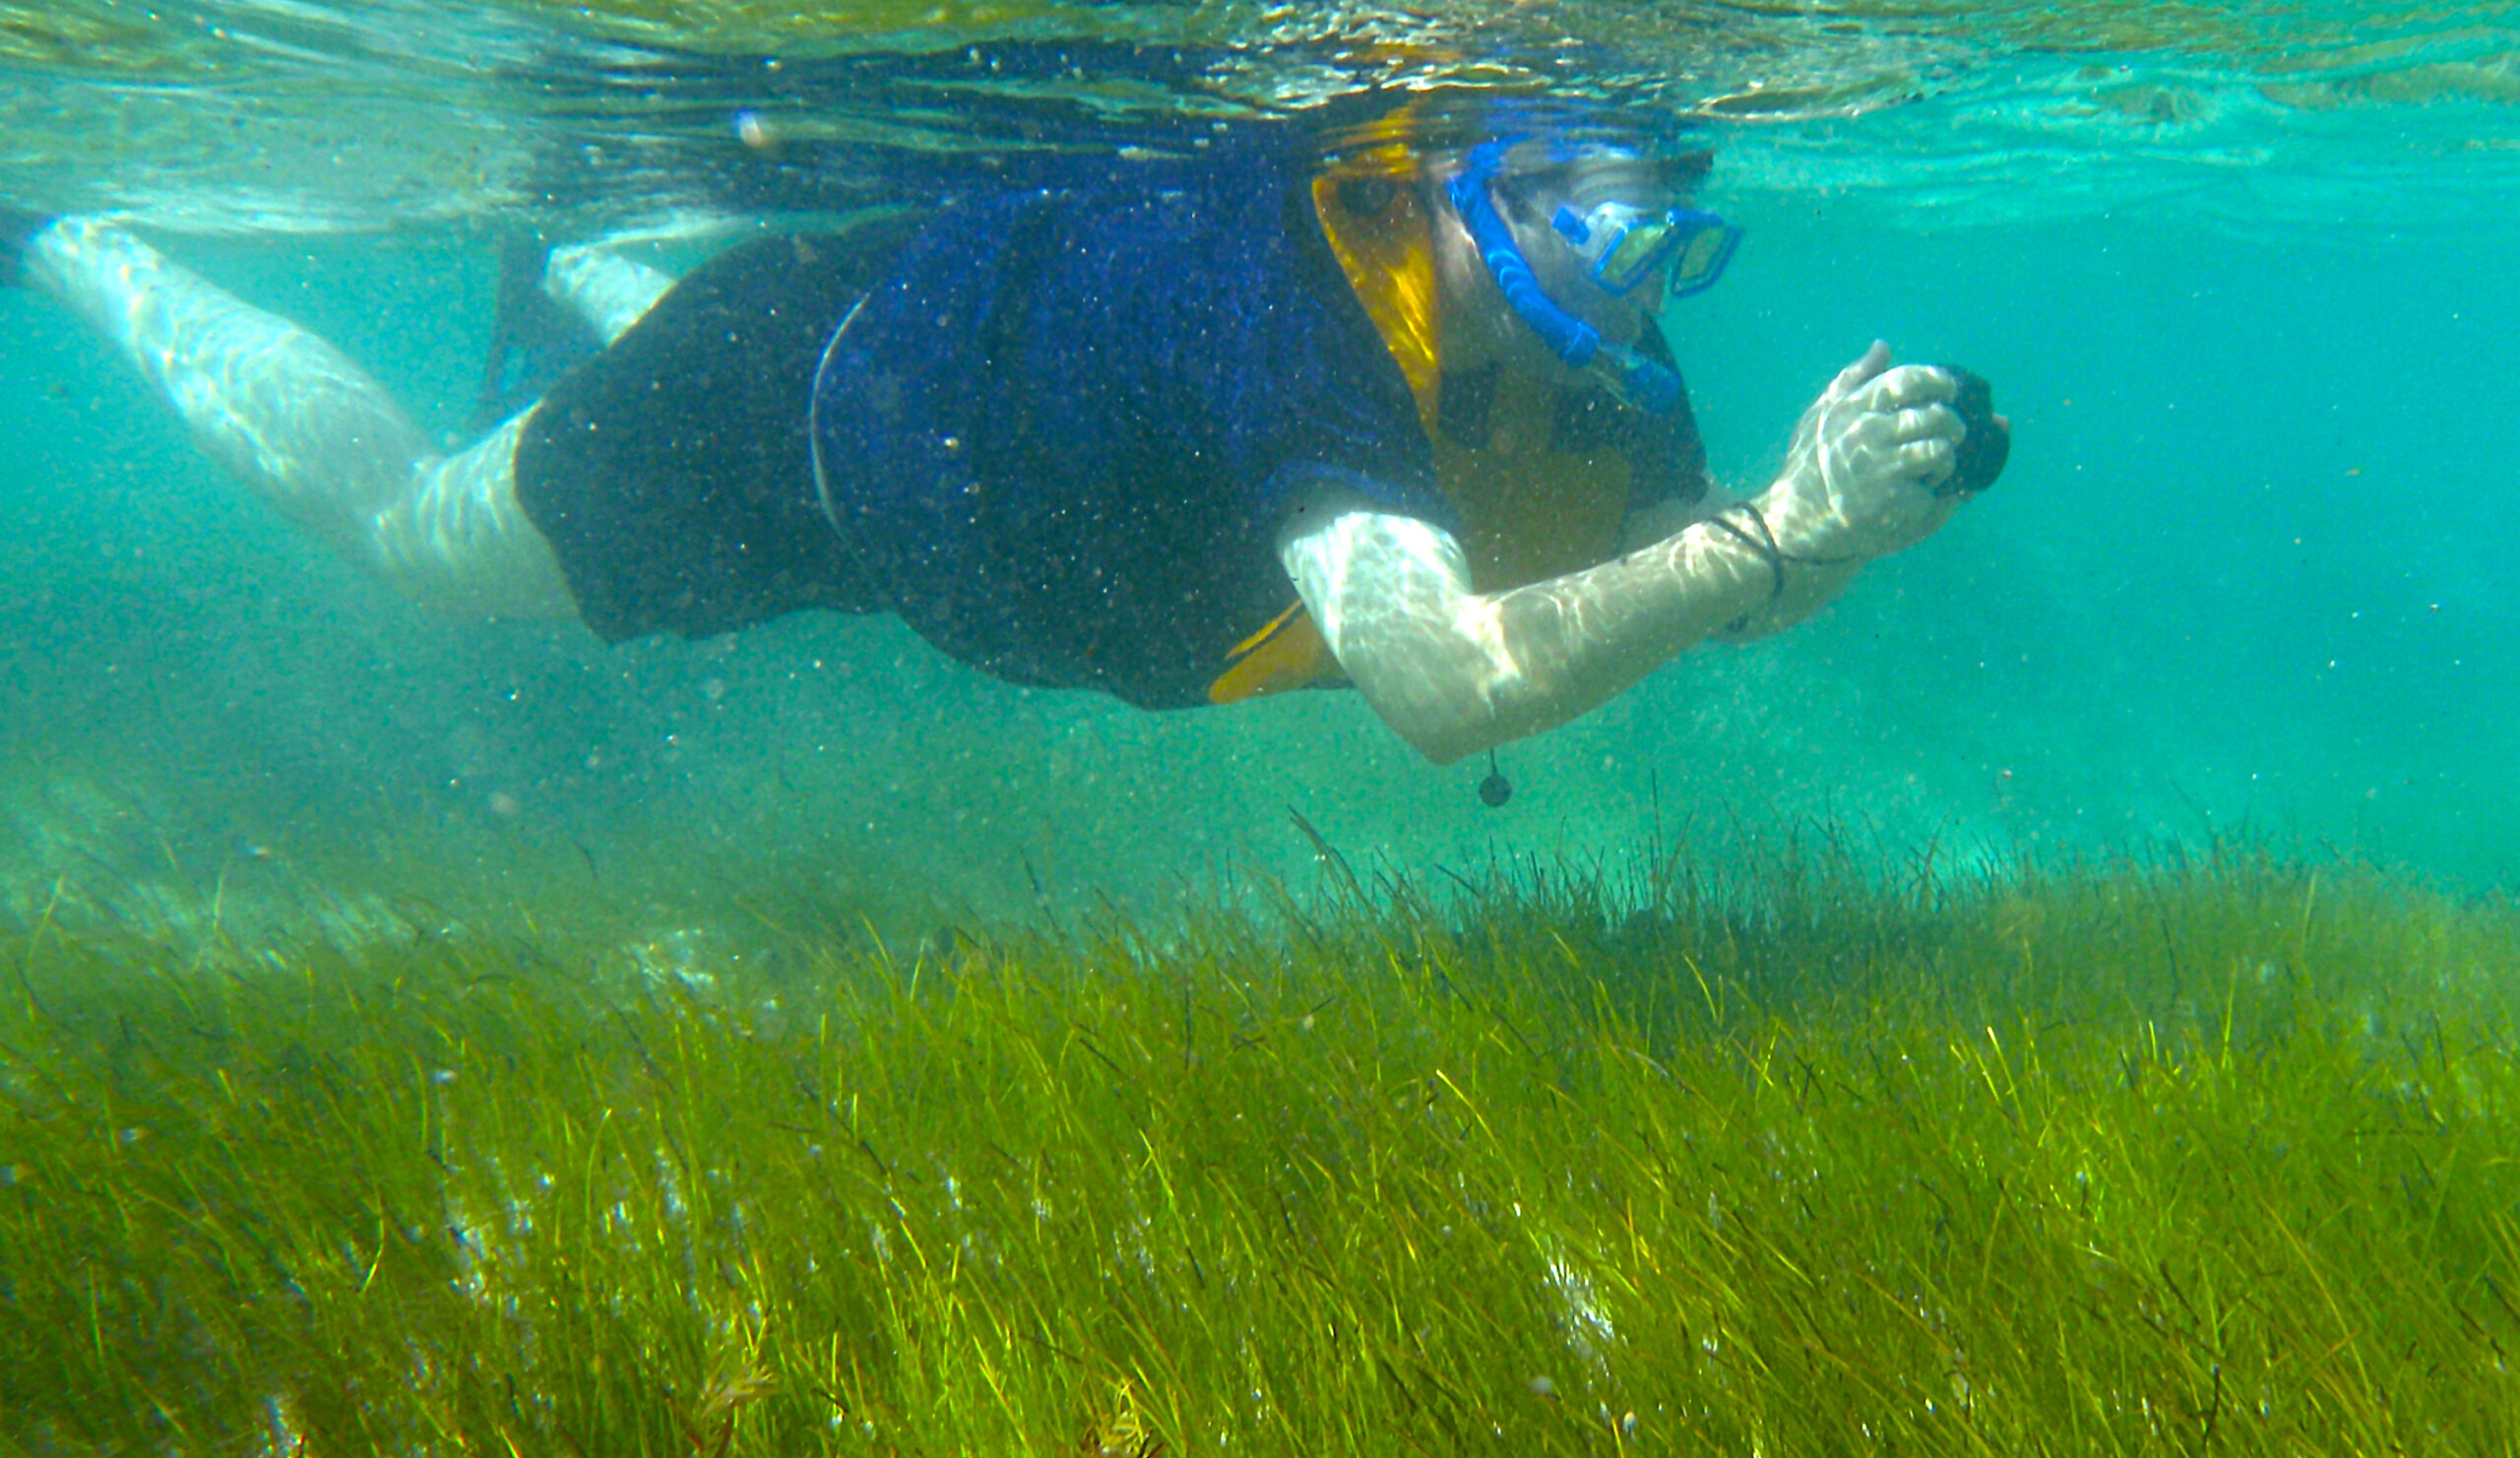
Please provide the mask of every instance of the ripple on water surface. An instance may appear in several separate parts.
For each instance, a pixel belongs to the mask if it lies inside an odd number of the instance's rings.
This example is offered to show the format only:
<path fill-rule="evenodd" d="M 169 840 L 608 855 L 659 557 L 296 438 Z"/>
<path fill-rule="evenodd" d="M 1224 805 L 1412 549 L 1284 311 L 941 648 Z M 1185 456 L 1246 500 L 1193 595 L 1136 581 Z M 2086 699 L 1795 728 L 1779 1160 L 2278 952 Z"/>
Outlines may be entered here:
<path fill-rule="evenodd" d="M 1638 114 L 1696 121 L 1723 138 L 1731 186 L 1897 198 L 1884 218 L 1970 222 L 2085 212 L 2244 180 L 2251 204 L 2309 214 L 2382 176 L 2395 197 L 2422 185 L 2433 213 L 2473 211 L 2507 189 L 2520 160 L 2520 33 L 2495 6 L 2457 13 L 2400 3 L 2317 7 L 1874 3 L 1805 4 L 1450 3 L 1427 6 L 960 4 L 451 4 L 200 0 L 136 9 L 100 0 L 0 6 L 0 197 L 46 209 L 119 209 L 182 231 L 372 229 L 451 217 L 526 213 L 585 226 L 690 211 L 806 211 L 853 205 L 920 159 L 1023 149 L 1158 150 L 1166 135 L 1221 117 L 1336 116 L 1334 102 L 1375 91 L 1533 91 L 1599 96 Z"/>

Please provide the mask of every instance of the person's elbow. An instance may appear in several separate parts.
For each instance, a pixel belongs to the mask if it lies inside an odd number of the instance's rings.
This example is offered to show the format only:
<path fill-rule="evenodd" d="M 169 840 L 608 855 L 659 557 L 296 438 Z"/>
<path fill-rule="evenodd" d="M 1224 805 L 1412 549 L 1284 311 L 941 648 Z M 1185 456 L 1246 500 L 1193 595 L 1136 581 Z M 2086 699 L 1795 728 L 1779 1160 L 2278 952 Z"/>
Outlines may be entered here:
<path fill-rule="evenodd" d="M 1530 686 L 1515 662 L 1472 622 L 1444 634 L 1396 634 L 1382 640 L 1348 644 L 1342 664 L 1350 678 L 1388 727 L 1433 765 L 1444 766 L 1545 727 L 1523 723 Z"/>
<path fill-rule="evenodd" d="M 1461 714 L 1430 715 L 1393 711 L 1377 704 L 1376 711 L 1386 725 L 1430 764 L 1441 768 L 1505 741 L 1508 736 L 1497 732 L 1493 719 L 1480 720 Z"/>
<path fill-rule="evenodd" d="M 1429 707 L 1418 704 L 1390 704 L 1373 701 L 1367 698 L 1385 725 L 1433 766 L 1446 766 L 1514 737 L 1501 731 L 1494 717 L 1462 712 L 1452 706 Z"/>

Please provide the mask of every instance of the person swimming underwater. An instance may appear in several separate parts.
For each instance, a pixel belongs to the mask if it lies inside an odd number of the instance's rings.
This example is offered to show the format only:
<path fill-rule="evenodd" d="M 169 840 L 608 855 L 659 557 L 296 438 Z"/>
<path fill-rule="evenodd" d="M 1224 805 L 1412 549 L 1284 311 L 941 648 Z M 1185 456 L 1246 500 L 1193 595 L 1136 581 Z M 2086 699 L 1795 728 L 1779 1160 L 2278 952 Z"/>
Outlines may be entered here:
<path fill-rule="evenodd" d="M 1441 150 L 1385 138 L 1331 159 L 1262 137 L 1086 184 L 968 197 L 828 233 L 766 237 L 728 250 L 677 281 L 595 245 L 552 252 L 543 286 L 586 318 L 606 347 L 467 450 L 442 455 L 379 386 L 332 346 L 205 283 L 108 220 L 30 220 L 0 272 L 61 302 L 119 345 L 224 471 L 318 540 L 415 600 L 462 613 L 575 618 L 605 638 L 717 634 L 803 608 L 894 612 L 950 655 L 1013 682 L 1100 690 L 1151 709 L 1228 703 L 1292 688 L 1347 683 L 1426 758 L 1442 764 L 1575 719 L 1703 639 L 1752 639 L 1800 621 L 1836 597 L 1865 563 L 1922 541 L 2001 472 L 2010 426 L 1965 371 L 1894 363 L 1878 342 L 1837 375 L 1796 423 L 1775 480 L 1736 500 L 1714 488 L 1660 317 L 1666 301 L 1714 285 L 1741 234 L 1686 200 L 1709 161 L 1530 131 Z"/>

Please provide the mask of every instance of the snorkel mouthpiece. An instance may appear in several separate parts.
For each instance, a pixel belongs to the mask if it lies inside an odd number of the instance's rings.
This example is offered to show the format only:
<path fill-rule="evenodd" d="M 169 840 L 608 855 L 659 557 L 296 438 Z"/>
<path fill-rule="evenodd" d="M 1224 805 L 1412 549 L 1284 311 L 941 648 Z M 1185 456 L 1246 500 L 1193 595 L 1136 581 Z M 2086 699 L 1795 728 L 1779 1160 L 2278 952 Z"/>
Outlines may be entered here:
<path fill-rule="evenodd" d="M 1681 403 L 1682 387 L 1677 373 L 1663 364 L 1629 350 L 1606 346 L 1605 352 L 1614 357 L 1618 367 L 1618 378 L 1605 382 L 1619 398 L 1651 414 L 1667 414 L 1677 409 Z"/>

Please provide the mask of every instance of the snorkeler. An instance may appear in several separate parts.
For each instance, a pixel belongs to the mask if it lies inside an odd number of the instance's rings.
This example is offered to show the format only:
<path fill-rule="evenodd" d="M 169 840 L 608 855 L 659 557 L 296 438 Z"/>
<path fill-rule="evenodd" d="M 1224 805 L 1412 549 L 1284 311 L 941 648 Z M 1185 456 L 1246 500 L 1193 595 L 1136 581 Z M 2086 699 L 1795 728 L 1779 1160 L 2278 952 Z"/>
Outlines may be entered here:
<path fill-rule="evenodd" d="M 339 349 L 206 284 L 107 221 L 29 219 L 0 241 L 0 273 L 61 301 L 123 348 L 216 462 L 297 526 L 410 598 L 463 613 L 576 618 L 604 638 L 719 634 L 793 610 L 892 611 L 948 654 L 1014 682 L 1102 690 L 1150 709 L 1229 702 L 1299 686 L 1352 683 L 1399 734 L 1439 764 L 1573 720 L 1705 638 L 1751 639 L 1795 624 L 1832 600 L 1865 563 L 1922 540 L 2001 471 L 2010 429 L 1974 377 L 1869 350 L 1836 376 L 1796 424 L 1776 480 L 1736 501 L 1712 486 L 1682 382 L 1657 322 L 1667 301 L 1713 285 L 1740 238 L 1729 222 L 1688 205 L 1707 154 L 1653 155 L 1538 131 L 1445 152 L 1389 141 L 1329 161 L 1234 141 L 1090 185 L 970 197 L 835 233 L 769 237 L 728 250 L 678 282 L 597 246 L 554 251 L 542 281 L 606 346 L 468 450 L 445 455 Z"/>

